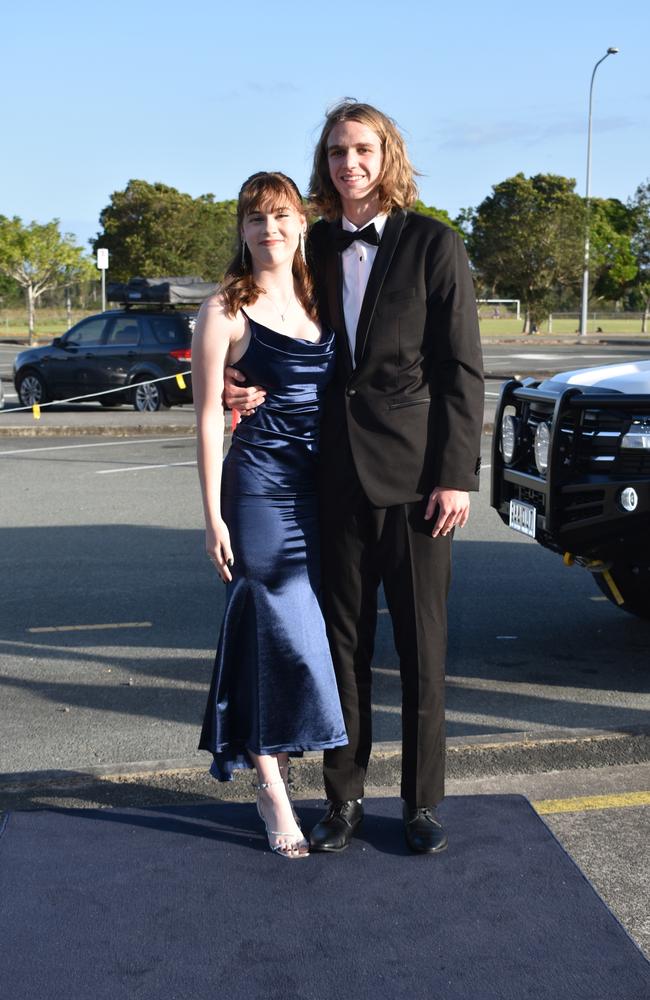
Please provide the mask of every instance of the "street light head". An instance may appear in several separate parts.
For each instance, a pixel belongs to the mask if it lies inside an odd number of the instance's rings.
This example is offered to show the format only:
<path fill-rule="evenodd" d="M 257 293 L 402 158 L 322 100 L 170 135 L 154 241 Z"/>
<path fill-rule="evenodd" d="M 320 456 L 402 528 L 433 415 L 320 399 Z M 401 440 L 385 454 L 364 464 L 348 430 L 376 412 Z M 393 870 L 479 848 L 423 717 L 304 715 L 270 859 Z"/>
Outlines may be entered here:
<path fill-rule="evenodd" d="M 607 51 L 607 54 L 617 54 L 620 50 L 616 47 L 609 47 Z"/>

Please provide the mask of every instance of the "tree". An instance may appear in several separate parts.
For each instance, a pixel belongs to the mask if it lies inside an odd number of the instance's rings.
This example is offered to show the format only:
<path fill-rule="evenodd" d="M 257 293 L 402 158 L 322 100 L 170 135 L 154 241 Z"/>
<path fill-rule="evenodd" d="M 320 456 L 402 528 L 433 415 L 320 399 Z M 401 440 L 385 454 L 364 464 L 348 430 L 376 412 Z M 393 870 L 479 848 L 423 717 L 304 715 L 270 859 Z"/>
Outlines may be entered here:
<path fill-rule="evenodd" d="M 418 199 L 413 203 L 412 208 L 415 212 L 435 219 L 444 223 L 453 229 L 462 234 L 462 230 L 455 220 L 450 217 L 446 210 L 437 208 L 433 206 L 428 206 Z"/>
<path fill-rule="evenodd" d="M 574 191 L 575 181 L 558 175 L 539 174 L 527 179 L 522 172 L 492 187 L 494 192 L 485 199 L 471 215 L 471 231 L 468 237 L 469 255 L 481 279 L 496 295 L 523 300 L 525 308 L 524 331 L 528 330 L 532 321 L 539 323 L 550 308 L 555 288 L 568 284 L 578 286 L 582 266 L 584 222 L 585 218 L 583 202 Z"/>
<path fill-rule="evenodd" d="M 33 222 L 25 226 L 19 217 L 8 218 L 0 215 L 0 272 L 14 279 L 24 291 L 27 303 L 29 336 L 30 344 L 34 339 L 34 313 L 36 300 L 47 290 L 74 280 L 80 280 L 94 272 L 92 263 L 84 254 L 83 249 L 74 245 L 74 237 L 70 234 L 60 234 L 58 219 L 45 224 Z"/>
<path fill-rule="evenodd" d="M 5 307 L 15 305 L 20 302 L 22 295 L 22 290 L 19 284 L 12 278 L 8 275 L 0 272 L 0 306 Z"/>
<path fill-rule="evenodd" d="M 127 281 L 132 276 L 195 275 L 206 280 L 219 280 L 232 255 L 236 232 L 236 201 L 216 202 L 212 193 L 195 198 L 159 182 L 152 184 L 142 180 L 130 180 L 125 189 L 113 193 L 109 204 L 100 213 L 101 232 L 93 242 L 93 248 L 106 247 L 110 254 L 110 275 L 117 280 Z"/>
<path fill-rule="evenodd" d="M 632 232 L 631 245 L 637 265 L 637 272 L 634 287 L 641 300 L 643 307 L 642 332 L 646 334 L 650 315 L 650 178 L 637 187 L 635 194 L 628 202 L 628 208 L 632 214 Z"/>
<path fill-rule="evenodd" d="M 591 269 L 593 280 L 591 295 L 597 299 L 618 302 L 623 298 L 637 273 L 638 267 L 631 245 L 633 226 L 633 214 L 619 199 L 592 199 L 590 205 L 590 233 Z"/>

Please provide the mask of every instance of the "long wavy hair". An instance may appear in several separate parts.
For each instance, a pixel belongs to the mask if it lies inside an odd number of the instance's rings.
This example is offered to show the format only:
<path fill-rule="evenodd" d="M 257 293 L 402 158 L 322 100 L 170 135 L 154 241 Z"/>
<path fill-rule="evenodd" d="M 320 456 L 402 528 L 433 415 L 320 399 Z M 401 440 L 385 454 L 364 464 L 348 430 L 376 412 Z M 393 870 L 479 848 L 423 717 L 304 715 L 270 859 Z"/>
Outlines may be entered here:
<path fill-rule="evenodd" d="M 252 271 L 250 251 L 246 245 L 242 255 L 242 225 L 247 215 L 256 211 L 272 212 L 287 205 L 305 216 L 307 211 L 298 187 L 292 179 L 280 172 L 257 172 L 245 181 L 239 193 L 237 211 L 238 239 L 236 253 L 226 270 L 220 290 L 224 300 L 227 314 L 234 317 L 242 306 L 251 305 L 266 291 L 255 281 Z M 317 317 L 315 292 L 311 275 L 302 258 L 299 248 L 296 249 L 292 265 L 292 271 L 296 284 L 296 294 L 307 314 L 313 319 Z"/>
<path fill-rule="evenodd" d="M 347 98 L 328 111 L 315 152 L 309 190 L 309 197 L 314 212 L 331 221 L 342 216 L 341 199 L 330 177 L 328 157 L 328 139 L 333 128 L 341 122 L 354 121 L 364 125 L 373 130 L 380 140 L 382 153 L 382 169 L 378 185 L 380 212 L 388 214 L 395 208 L 407 208 L 418 198 L 418 189 L 414 179 L 417 173 L 409 160 L 404 140 L 394 120 L 373 106 Z"/>

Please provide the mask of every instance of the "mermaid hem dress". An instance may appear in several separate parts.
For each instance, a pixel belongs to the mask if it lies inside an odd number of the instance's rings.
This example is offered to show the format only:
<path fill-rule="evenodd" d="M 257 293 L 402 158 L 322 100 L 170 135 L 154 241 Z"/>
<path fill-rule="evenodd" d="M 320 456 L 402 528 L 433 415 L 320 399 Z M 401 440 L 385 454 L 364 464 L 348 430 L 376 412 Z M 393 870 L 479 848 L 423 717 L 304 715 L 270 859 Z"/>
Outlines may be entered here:
<path fill-rule="evenodd" d="M 228 527 L 234 559 L 199 747 L 213 752 L 212 774 L 220 780 L 232 780 L 234 770 L 253 766 L 247 751 L 260 755 L 282 752 L 297 756 L 308 750 L 323 750 L 348 744 L 319 598 L 320 566 L 316 475 L 320 404 L 334 367 L 334 334 L 325 332 L 318 343 L 288 337 L 247 317 L 251 333 L 249 345 L 235 367 L 245 374 L 248 383 L 266 388 L 265 404 L 239 422 L 223 464 L 221 497 L 223 518 Z"/>

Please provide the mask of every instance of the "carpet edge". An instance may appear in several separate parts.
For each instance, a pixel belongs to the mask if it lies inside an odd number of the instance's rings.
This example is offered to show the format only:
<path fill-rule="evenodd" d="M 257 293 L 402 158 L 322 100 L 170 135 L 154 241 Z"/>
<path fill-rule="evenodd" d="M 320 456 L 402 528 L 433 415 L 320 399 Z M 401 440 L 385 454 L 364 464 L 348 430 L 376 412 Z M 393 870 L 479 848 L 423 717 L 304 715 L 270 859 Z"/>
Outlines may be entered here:
<path fill-rule="evenodd" d="M 605 908 L 609 914 L 635 948 L 645 962 L 648 967 L 650 967 L 650 960 L 646 955 L 638 943 L 633 937 L 609 904 L 603 897 L 577 862 L 571 855 L 561 842 L 555 832 L 546 821 L 534 808 L 530 799 L 526 795 L 522 795 L 528 805 L 539 821 L 541 821 L 553 839 L 569 860 L 591 891 Z"/>

